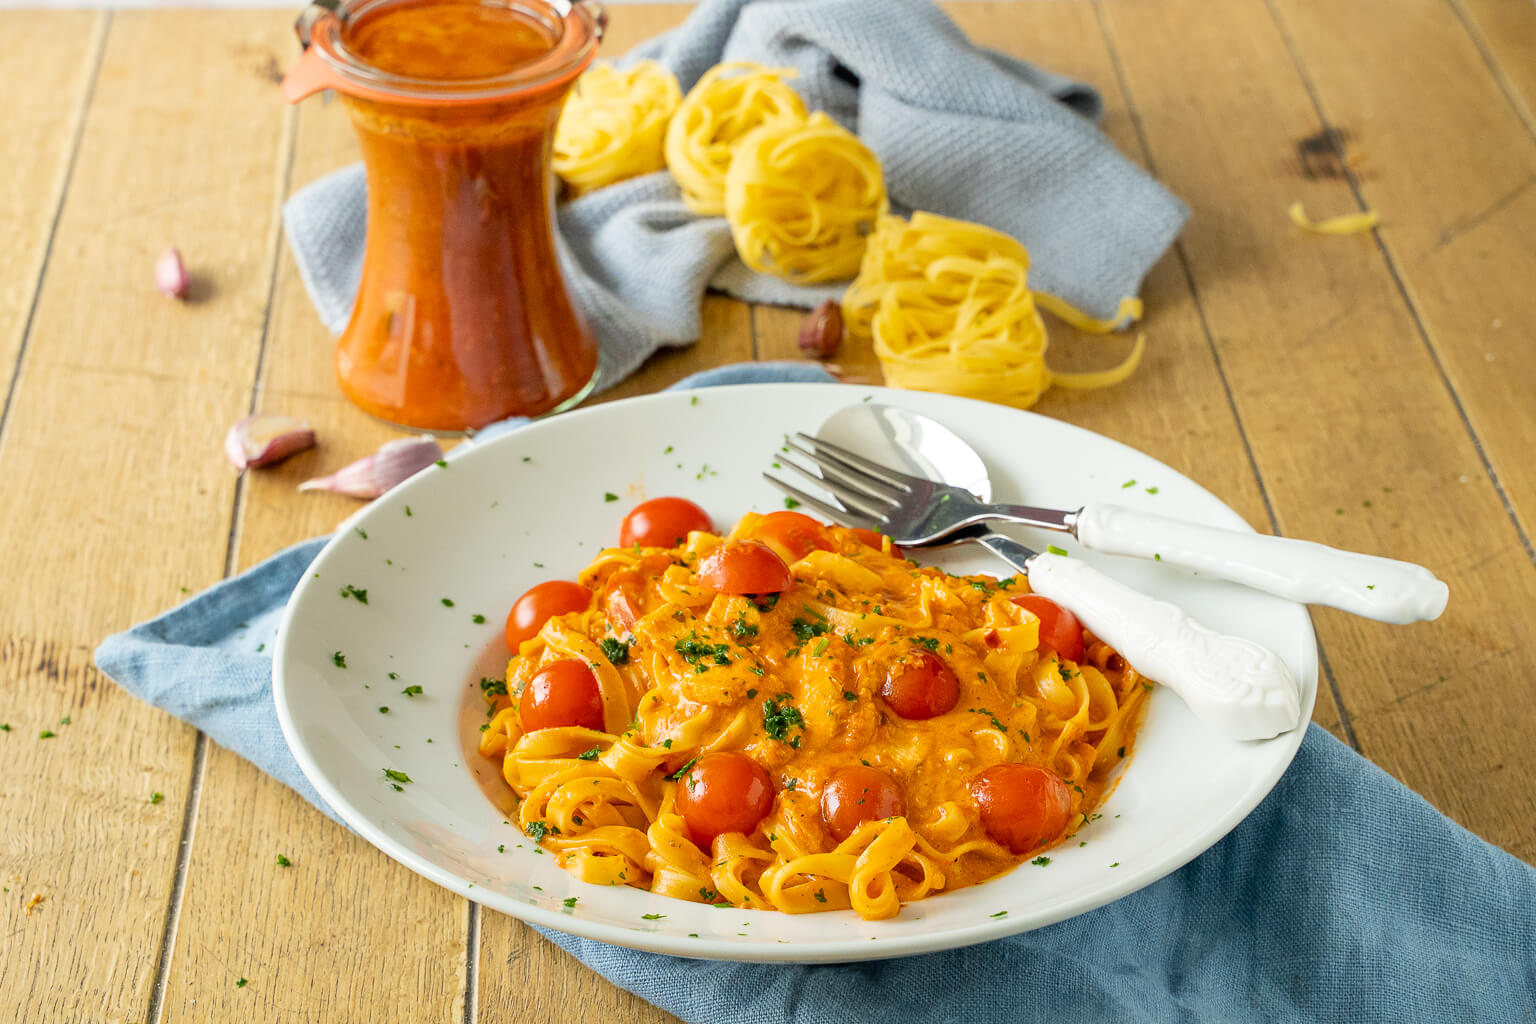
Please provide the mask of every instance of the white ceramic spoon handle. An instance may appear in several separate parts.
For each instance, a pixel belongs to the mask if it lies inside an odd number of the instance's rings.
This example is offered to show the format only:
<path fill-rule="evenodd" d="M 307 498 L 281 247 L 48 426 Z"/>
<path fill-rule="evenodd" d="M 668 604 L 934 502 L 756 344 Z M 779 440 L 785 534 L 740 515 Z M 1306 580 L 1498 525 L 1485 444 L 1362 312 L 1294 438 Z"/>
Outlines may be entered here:
<path fill-rule="evenodd" d="M 1073 611 L 1087 628 L 1117 650 L 1137 671 L 1176 692 L 1199 718 L 1232 738 L 1244 740 L 1266 739 L 1297 727 L 1301 716 L 1299 688 L 1284 662 L 1273 652 L 1250 640 L 1217 633 L 1201 625 L 1179 607 L 1134 591 L 1083 562 L 1047 553 L 1035 554 L 1002 534 L 989 534 L 977 540 L 1027 573 L 1031 589 Z"/>
<path fill-rule="evenodd" d="M 1188 522 L 1111 504 L 1089 504 L 1077 514 L 1077 538 L 1090 550 L 1157 560 L 1235 582 L 1301 603 L 1325 605 L 1380 621 L 1399 624 L 1435 619 L 1445 610 L 1449 588 L 1424 567 L 1401 561 L 1341 550 L 1306 541 L 1236 531 Z"/>

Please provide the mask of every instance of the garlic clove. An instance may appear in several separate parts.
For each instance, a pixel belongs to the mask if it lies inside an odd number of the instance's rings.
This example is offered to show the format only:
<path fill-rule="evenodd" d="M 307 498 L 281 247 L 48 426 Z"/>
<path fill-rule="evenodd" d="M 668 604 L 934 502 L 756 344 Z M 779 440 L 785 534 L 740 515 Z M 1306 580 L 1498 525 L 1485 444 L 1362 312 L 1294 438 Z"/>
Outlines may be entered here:
<path fill-rule="evenodd" d="M 828 299 L 805 317 L 800 328 L 797 340 L 798 348 L 806 355 L 813 358 L 825 360 L 836 354 L 842 340 L 843 324 L 841 305 L 838 299 Z"/>
<path fill-rule="evenodd" d="M 316 431 L 306 422 L 289 416 L 258 414 L 242 418 L 229 429 L 225 441 L 225 453 L 234 468 L 241 471 L 250 467 L 260 467 L 275 463 L 297 452 L 313 447 L 316 443 Z"/>
<path fill-rule="evenodd" d="M 376 498 L 421 470 L 443 459 L 443 451 L 435 438 L 428 435 L 393 440 L 382 445 L 377 452 L 358 460 L 327 476 L 306 481 L 299 485 L 299 490 L 322 490 L 367 499 Z"/>
<path fill-rule="evenodd" d="M 173 247 L 163 252 L 157 259 L 154 270 L 157 289 L 166 297 L 176 299 L 185 299 L 188 294 L 190 283 L 189 277 L 178 249 Z"/>

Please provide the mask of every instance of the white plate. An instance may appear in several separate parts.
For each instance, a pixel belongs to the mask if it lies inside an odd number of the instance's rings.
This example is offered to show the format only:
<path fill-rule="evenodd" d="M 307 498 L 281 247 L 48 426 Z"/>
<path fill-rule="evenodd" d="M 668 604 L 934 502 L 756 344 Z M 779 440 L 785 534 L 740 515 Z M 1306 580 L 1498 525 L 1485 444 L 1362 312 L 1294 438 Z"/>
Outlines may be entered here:
<path fill-rule="evenodd" d="M 751 385 L 655 395 L 557 416 L 472 449 L 443 469 L 430 469 L 369 506 L 340 528 L 289 601 L 275 655 L 274 690 L 281 726 L 303 770 L 324 798 L 358 832 L 404 866 L 446 887 L 523 920 L 622 946 L 695 957 L 775 961 L 847 961 L 920 953 L 985 941 L 1062 920 L 1138 890 L 1184 864 L 1228 833 L 1273 787 L 1298 748 L 1305 727 L 1261 744 L 1230 741 L 1202 727 L 1170 691 L 1156 689 L 1133 758 L 1102 812 L 1042 868 L 1026 864 L 990 882 L 908 905 L 892 920 L 866 923 L 850 911 L 799 916 L 706 907 L 630 889 L 578 883 L 502 818 L 481 787 L 488 780 L 500 787 L 498 770 L 473 752 L 483 714 L 478 679 L 501 674 L 506 654 L 500 635 L 508 607 L 528 586 L 549 578 L 572 578 L 603 546 L 615 543 L 621 516 L 641 499 L 676 494 L 698 501 L 722 529 L 746 511 L 782 508 L 781 498 L 760 476 L 788 431 L 812 430 L 836 409 L 871 397 L 942 420 L 977 449 L 991 469 L 996 499 L 1068 506 L 1108 499 L 1227 527 L 1246 528 L 1240 517 L 1201 487 L 1142 453 L 1067 424 L 985 403 L 914 392 L 830 385 Z M 1309 718 L 1318 680 L 1315 641 L 1307 614 L 1296 604 L 1152 563 L 1092 555 L 1068 540 L 1020 529 L 1015 535 L 1037 547 L 1056 542 L 1132 586 L 1179 603 L 1208 625 L 1264 643 L 1283 657 L 1304 687 L 1302 705 Z M 953 571 L 1013 574 L 981 549 L 961 547 L 938 560 Z M 397 792 L 383 776 L 388 767 L 414 779 Z M 338 593 L 348 585 L 367 590 L 366 605 Z M 424 687 L 419 697 L 401 695 L 412 684 Z"/>

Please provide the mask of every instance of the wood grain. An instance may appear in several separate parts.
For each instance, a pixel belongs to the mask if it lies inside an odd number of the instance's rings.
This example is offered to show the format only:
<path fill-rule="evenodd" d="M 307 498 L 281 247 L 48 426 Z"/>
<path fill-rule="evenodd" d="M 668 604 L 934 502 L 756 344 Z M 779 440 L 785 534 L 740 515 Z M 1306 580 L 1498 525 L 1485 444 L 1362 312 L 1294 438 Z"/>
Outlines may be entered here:
<path fill-rule="evenodd" d="M 0 561 L 9 580 L 25 580 L 26 599 L 3 602 L 0 650 L 8 692 L 26 696 L 5 713 L 15 731 L 0 738 L 5 818 L 5 956 L 0 958 L 0 1003 L 22 1020 L 138 1020 L 147 1014 L 172 888 L 194 748 L 194 730 L 132 699 L 91 667 L 91 651 L 99 640 L 221 578 L 235 481 L 218 449 L 222 429 L 245 410 L 267 296 L 266 269 L 275 227 L 270 197 L 281 112 L 270 103 L 267 84 L 234 58 L 271 17 L 181 12 L 114 16 L 41 292 L 0 455 L 0 507 L 17 511 L 0 518 Z M 169 302 L 152 287 L 155 254 L 170 242 L 181 246 L 199 283 L 191 303 Z M 29 916 L 21 907 L 34 891 L 47 897 Z"/>
<path fill-rule="evenodd" d="M 167 983 L 166 1022 L 250 1019 L 348 1022 L 365 1019 L 413 1019 L 462 1020 L 467 949 L 467 901 L 418 877 L 307 804 L 301 797 L 230 752 L 213 747 L 208 755 L 198 833 L 189 868 L 181 926 L 189 941 L 179 943 Z M 355 499 L 295 492 L 296 483 L 355 459 L 400 433 L 350 406 L 335 388 L 331 359 L 333 341 L 314 315 L 285 242 L 279 253 L 262 377 L 254 382 L 258 410 L 298 416 L 313 424 L 322 444 L 266 471 L 248 474 L 236 524 L 236 565 L 242 569 L 293 543 L 327 532 L 360 505 Z M 341 104 L 314 98 L 299 106 L 288 185 L 294 189 L 357 158 L 356 145 Z M 270 12 L 272 59 L 286 63 L 294 51 L 283 12 Z M 294 955 L 296 950 L 324 950 L 323 956 Z M 267 101 L 281 111 L 281 102 L 272 88 Z M 286 869 L 275 862 L 279 853 L 291 860 Z"/>
<path fill-rule="evenodd" d="M 1536 134 L 1536 6 L 1521 0 L 1449 0 L 1454 10 L 1463 20 L 1486 60 L 1490 74 L 1498 81 L 1529 130 Z"/>
<path fill-rule="evenodd" d="M 7 380 L 18 353 L 39 282 L 55 217 L 62 203 L 70 166 L 109 18 L 101 13 L 79 12 L 0 11 L 0 81 L 27 81 L 26 101 L 10 106 L 5 132 L 0 133 L 0 166 L 7 169 L 4 186 L 0 186 L 0 224 L 6 225 L 8 244 L 0 248 L 0 362 Z"/>
<path fill-rule="evenodd" d="M 1155 6 L 1109 0 L 1101 8 L 1157 171 L 1177 193 L 1193 200 L 1196 216 L 1180 242 L 1239 414 L 1283 532 L 1427 564 L 1450 583 L 1453 603 L 1440 622 L 1396 629 L 1321 609 L 1313 615 L 1362 751 L 1469 828 L 1527 859 L 1536 854 L 1528 822 L 1536 806 L 1536 789 L 1492 752 L 1522 748 L 1536 716 L 1515 690 L 1486 685 L 1489 671 L 1524 679 L 1536 668 L 1532 624 L 1520 610 L 1536 597 L 1536 576 L 1399 289 L 1372 236 L 1325 238 L 1298 232 L 1285 217 L 1286 206 L 1300 198 L 1317 215 L 1356 208 L 1347 179 L 1304 173 L 1296 148 L 1323 127 L 1271 12 L 1260 2 L 1212 5 L 1170 0 Z M 1222 55 L 1192 63 L 1175 57 L 1188 51 Z"/>

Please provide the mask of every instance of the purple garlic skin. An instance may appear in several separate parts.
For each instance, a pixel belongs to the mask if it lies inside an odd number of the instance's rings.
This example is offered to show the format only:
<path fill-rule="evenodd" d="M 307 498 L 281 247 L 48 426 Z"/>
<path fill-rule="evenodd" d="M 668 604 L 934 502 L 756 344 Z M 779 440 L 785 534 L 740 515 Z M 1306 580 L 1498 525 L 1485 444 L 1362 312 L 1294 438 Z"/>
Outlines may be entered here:
<path fill-rule="evenodd" d="M 169 299 L 185 299 L 189 293 L 190 280 L 178 248 L 172 247 L 163 252 L 157 259 L 155 266 L 155 279 L 158 290 Z"/>
<path fill-rule="evenodd" d="M 225 441 L 225 453 L 232 465 L 237 471 L 274 464 L 297 452 L 313 447 L 317 440 L 315 432 L 307 422 L 289 416 L 258 414 L 242 418 L 229 429 Z"/>
<path fill-rule="evenodd" d="M 376 498 L 423 469 L 442 460 L 444 453 L 436 439 L 428 435 L 393 440 L 384 444 L 374 453 L 356 461 L 327 476 L 309 480 L 299 485 L 299 490 L 322 490 L 365 499 Z"/>
<path fill-rule="evenodd" d="M 808 357 L 826 360 L 836 354 L 841 343 L 843 331 L 843 321 L 840 303 L 834 298 L 825 301 L 805 317 L 801 325 L 797 340 L 798 348 Z"/>

